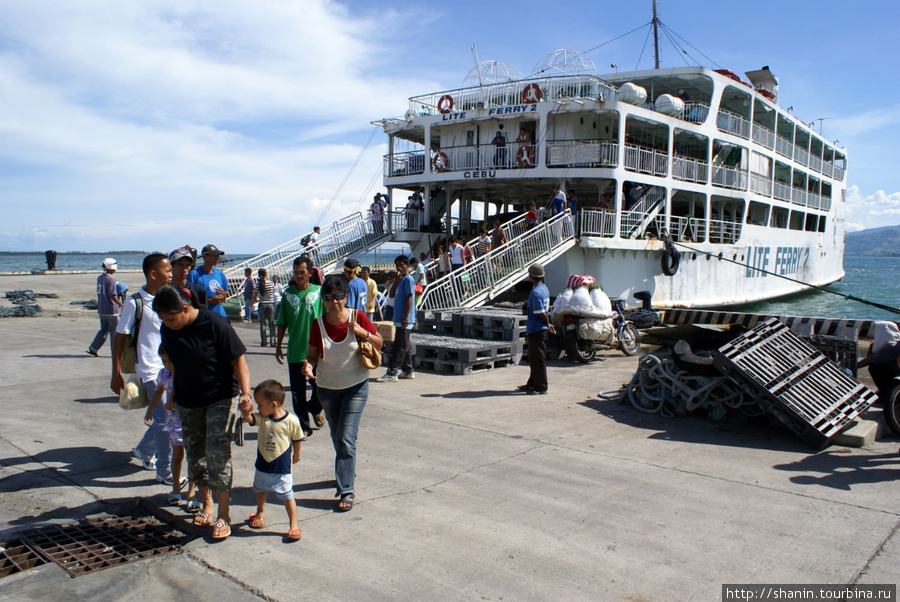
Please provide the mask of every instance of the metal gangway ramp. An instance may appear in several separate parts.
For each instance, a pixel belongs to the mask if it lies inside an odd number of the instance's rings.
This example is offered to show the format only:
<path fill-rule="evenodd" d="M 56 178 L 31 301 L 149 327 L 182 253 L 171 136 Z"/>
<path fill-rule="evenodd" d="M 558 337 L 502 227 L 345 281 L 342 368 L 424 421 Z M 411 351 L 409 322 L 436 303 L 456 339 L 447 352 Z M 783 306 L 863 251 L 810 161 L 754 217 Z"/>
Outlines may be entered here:
<path fill-rule="evenodd" d="M 475 307 L 497 296 L 527 276 L 528 267 L 536 262 L 549 263 L 575 245 L 573 218 L 567 210 L 509 239 L 508 242 L 447 275 L 427 284 L 419 310 L 431 310 Z"/>
<path fill-rule="evenodd" d="M 375 224 L 367 215 L 357 212 L 321 228 L 320 236 L 315 244 L 303 244 L 311 232 L 274 248 L 250 259 L 228 267 L 224 272 L 229 285 L 229 300 L 241 295 L 245 268 L 251 268 L 255 274 L 258 269 L 265 268 L 269 274 L 292 274 L 292 265 L 295 258 L 305 252 L 309 253 L 315 265 L 319 266 L 325 274 L 335 270 L 346 257 L 365 252 L 388 240 L 391 234 L 383 228 L 377 229 Z"/>

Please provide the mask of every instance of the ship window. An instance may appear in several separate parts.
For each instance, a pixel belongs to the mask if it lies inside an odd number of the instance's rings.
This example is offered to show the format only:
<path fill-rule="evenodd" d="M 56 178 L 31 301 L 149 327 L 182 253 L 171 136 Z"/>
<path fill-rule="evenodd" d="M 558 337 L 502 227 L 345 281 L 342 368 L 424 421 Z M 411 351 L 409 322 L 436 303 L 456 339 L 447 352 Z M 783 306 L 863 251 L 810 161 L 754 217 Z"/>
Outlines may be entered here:
<path fill-rule="evenodd" d="M 803 230 L 805 215 L 803 212 L 797 211 L 791 211 L 790 218 L 789 228 L 792 230 Z"/>
<path fill-rule="evenodd" d="M 788 218 L 788 211 L 786 208 L 778 207 L 773 207 L 771 216 L 770 227 L 779 228 L 787 228 Z"/>
<path fill-rule="evenodd" d="M 754 201 L 751 201 L 749 205 L 749 210 L 747 216 L 747 224 L 758 225 L 765 226 L 768 222 L 769 212 L 770 206 L 767 204 Z"/>
<path fill-rule="evenodd" d="M 819 232 L 824 233 L 826 230 L 826 216 L 822 215 L 819 219 L 818 230 Z"/>
<path fill-rule="evenodd" d="M 817 230 L 818 222 L 818 217 L 814 214 L 808 214 L 806 217 L 805 231 L 814 232 Z"/>

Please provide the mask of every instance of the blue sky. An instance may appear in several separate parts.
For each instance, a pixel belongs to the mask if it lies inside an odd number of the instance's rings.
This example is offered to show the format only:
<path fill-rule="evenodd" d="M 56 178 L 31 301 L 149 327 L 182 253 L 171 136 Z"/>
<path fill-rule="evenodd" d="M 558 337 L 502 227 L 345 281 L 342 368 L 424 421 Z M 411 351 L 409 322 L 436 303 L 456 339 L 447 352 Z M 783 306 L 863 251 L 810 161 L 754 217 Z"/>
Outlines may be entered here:
<path fill-rule="evenodd" d="M 527 75 L 543 56 L 561 47 L 585 51 L 650 22 L 651 0 L 599 0 L 427 3 L 407 1 L 244 0 L 70 1 L 0 0 L 0 250 L 59 250 L 170 249 L 186 243 L 198 247 L 211 241 L 231 253 L 256 253 L 303 234 L 317 222 L 330 222 L 363 207 L 380 186 L 385 137 L 379 131 L 360 158 L 376 119 L 403 115 L 409 96 L 457 87 L 473 64 L 471 44 L 477 44 L 480 60 L 505 60 Z M 848 230 L 900 224 L 900 173 L 892 150 L 900 139 L 900 71 L 892 44 L 900 31 L 900 5 L 896 1 L 760 0 L 751 3 L 659 0 L 661 22 L 695 48 L 686 58 L 665 39 L 661 42 L 662 68 L 699 64 L 742 72 L 768 65 L 780 80 L 780 103 L 806 122 L 821 119 L 822 135 L 847 147 L 849 157 Z M 615 62 L 621 70 L 653 67 L 647 28 L 587 53 L 603 73 Z"/>

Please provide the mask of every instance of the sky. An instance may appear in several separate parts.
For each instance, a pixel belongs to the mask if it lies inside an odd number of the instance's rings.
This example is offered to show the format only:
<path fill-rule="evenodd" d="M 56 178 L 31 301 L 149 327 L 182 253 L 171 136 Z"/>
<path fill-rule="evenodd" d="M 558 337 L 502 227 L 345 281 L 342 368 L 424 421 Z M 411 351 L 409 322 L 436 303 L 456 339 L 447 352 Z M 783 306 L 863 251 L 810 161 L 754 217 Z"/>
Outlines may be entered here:
<path fill-rule="evenodd" d="M 458 87 L 474 64 L 473 43 L 480 60 L 503 60 L 528 75 L 547 53 L 564 48 L 585 52 L 601 72 L 652 68 L 652 43 L 647 40 L 652 0 L 496 1 L 415 2 L 407 0 L 216 0 L 0 0 L 0 251 L 64 251 L 161 250 L 214 243 L 229 254 L 257 254 L 365 207 L 381 186 L 386 137 L 371 121 L 405 114 L 409 97 Z M 848 150 L 847 230 L 900 224 L 900 173 L 891 150 L 900 139 L 900 70 L 892 44 L 900 32 L 900 2 L 891 1 L 757 0 L 753 3 L 658 0 L 660 19 L 687 54 L 662 37 L 662 68 L 699 64 L 742 72 L 768 65 L 780 81 L 779 103 Z"/>

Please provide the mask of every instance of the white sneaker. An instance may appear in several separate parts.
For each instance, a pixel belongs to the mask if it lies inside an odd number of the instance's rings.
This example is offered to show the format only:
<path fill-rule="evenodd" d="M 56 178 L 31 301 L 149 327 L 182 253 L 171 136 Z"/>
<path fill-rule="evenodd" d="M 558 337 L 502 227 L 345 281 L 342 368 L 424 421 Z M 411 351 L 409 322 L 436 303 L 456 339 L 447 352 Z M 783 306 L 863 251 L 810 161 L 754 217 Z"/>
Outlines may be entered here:
<path fill-rule="evenodd" d="M 398 377 L 400 379 L 415 379 L 415 373 L 413 372 L 401 372 Z"/>
<path fill-rule="evenodd" d="M 174 479 L 171 475 L 168 477 L 164 478 L 157 475 L 155 478 L 157 482 L 164 484 L 168 486 L 174 486 Z M 180 480 L 182 488 L 188 483 L 188 479 L 186 477 L 182 476 Z"/>
<path fill-rule="evenodd" d="M 155 470 L 155 458 L 149 458 L 140 452 L 135 448 L 133 452 L 134 457 L 141 463 L 142 467 L 146 470 Z"/>
<path fill-rule="evenodd" d="M 398 374 L 392 374 L 389 372 L 380 377 L 375 382 L 398 382 Z"/>

